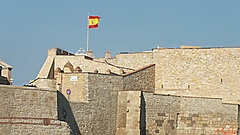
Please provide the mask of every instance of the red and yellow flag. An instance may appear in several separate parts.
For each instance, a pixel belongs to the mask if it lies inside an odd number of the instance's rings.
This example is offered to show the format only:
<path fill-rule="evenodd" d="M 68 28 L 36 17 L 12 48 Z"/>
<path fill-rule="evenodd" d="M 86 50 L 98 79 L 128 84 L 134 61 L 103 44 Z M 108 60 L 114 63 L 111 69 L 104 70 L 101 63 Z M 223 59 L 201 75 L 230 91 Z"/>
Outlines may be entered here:
<path fill-rule="evenodd" d="M 100 17 L 96 16 L 89 16 L 89 29 L 92 28 L 97 28 L 98 26 Z"/>

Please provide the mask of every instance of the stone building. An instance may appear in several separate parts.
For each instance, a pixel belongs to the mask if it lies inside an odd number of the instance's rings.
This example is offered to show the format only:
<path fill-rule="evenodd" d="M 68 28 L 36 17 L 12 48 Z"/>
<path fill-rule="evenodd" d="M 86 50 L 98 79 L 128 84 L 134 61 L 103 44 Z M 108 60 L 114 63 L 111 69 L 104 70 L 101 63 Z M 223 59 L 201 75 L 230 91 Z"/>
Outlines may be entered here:
<path fill-rule="evenodd" d="M 30 84 L 34 84 L 38 88 L 29 88 L 5 86 L 0 86 L 0 98 L 3 102 L 0 108 L 8 108 L 0 110 L 0 130 L 7 134 L 49 134 L 68 134 L 101 135 L 204 135 L 239 134 L 240 118 L 239 106 L 240 102 L 240 79 L 240 48 L 233 47 L 225 48 L 203 48 L 191 46 L 181 46 L 181 48 L 156 48 L 149 52 L 129 53 L 122 53 L 118 54 L 114 57 L 111 56 L 111 52 L 107 51 L 104 58 L 93 58 L 93 51 L 88 51 L 87 55 L 75 55 L 63 50 L 56 48 L 48 49 L 48 56 L 39 73 L 35 80 L 30 81 Z M 35 120 L 34 123 L 20 123 L 15 121 L 20 119 Z"/>
<path fill-rule="evenodd" d="M 1 56 L 0 59 L 0 84 L 12 85 L 10 84 L 12 83 L 11 81 L 12 77 L 11 79 L 11 70 L 14 68 L 1 60 Z"/>
<path fill-rule="evenodd" d="M 83 134 L 117 134 L 121 135 L 126 134 L 142 134 L 179 135 L 194 134 L 199 135 L 222 134 L 239 134 L 239 130 L 240 120 L 239 121 L 240 85 L 240 48 L 233 47 L 225 48 L 205 48 L 190 46 L 181 46 L 181 48 L 156 48 L 149 52 L 130 53 L 118 54 L 113 58 L 108 50 L 103 58 L 93 58 L 93 52 L 90 50 L 88 55 L 74 55 L 57 48 L 50 49 L 46 60 L 36 79 L 30 82 L 40 88 L 56 89 L 61 92 L 69 101 L 80 131 Z M 67 89 L 71 90 L 71 94 L 66 93 Z"/>

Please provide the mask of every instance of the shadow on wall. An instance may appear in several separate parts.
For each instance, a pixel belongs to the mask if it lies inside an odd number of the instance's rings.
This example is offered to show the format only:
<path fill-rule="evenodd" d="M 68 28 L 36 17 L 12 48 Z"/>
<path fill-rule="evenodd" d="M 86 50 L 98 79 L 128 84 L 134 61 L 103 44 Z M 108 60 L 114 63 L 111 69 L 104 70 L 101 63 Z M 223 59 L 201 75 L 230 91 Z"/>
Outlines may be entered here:
<path fill-rule="evenodd" d="M 78 126 L 71 109 L 70 105 L 68 101 L 65 97 L 61 92 L 57 91 L 57 99 L 58 115 L 58 120 L 62 121 L 67 122 L 70 127 L 71 130 L 70 134 L 73 135 L 81 135 L 81 134 L 79 130 Z"/>
<path fill-rule="evenodd" d="M 146 106 L 145 99 L 142 91 L 141 94 L 141 98 L 140 113 L 140 135 L 146 135 L 146 111 L 145 104 Z"/>
<path fill-rule="evenodd" d="M 238 105 L 238 126 L 237 135 L 240 135 L 239 128 L 240 130 L 240 105 Z"/>

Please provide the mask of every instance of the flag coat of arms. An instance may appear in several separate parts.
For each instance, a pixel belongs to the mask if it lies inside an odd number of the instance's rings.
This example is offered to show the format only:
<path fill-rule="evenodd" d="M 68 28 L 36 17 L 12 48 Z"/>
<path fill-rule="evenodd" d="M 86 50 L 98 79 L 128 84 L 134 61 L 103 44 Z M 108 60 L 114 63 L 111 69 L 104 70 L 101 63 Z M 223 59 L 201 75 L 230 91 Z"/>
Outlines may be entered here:
<path fill-rule="evenodd" d="M 89 29 L 93 28 L 97 28 L 98 26 L 100 17 L 96 16 L 89 16 Z"/>

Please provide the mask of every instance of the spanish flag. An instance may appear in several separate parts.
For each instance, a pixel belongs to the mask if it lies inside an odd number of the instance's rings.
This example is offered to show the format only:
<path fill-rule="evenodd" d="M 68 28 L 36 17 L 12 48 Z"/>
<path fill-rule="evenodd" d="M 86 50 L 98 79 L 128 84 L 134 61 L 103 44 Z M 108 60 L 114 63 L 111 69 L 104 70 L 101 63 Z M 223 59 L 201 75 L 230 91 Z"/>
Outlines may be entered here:
<path fill-rule="evenodd" d="M 89 29 L 92 28 L 97 28 L 98 26 L 100 17 L 96 16 L 89 16 Z"/>

